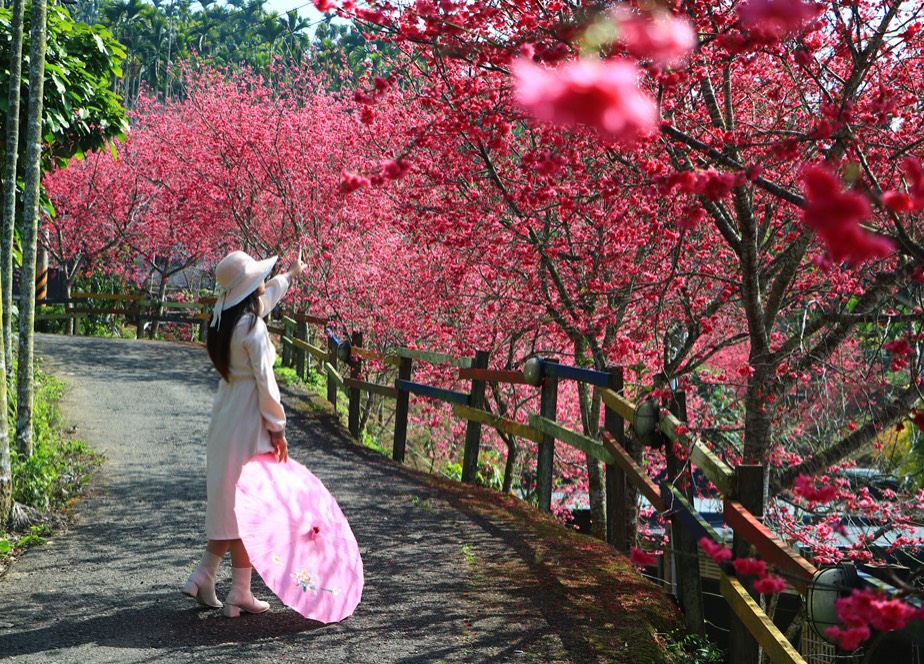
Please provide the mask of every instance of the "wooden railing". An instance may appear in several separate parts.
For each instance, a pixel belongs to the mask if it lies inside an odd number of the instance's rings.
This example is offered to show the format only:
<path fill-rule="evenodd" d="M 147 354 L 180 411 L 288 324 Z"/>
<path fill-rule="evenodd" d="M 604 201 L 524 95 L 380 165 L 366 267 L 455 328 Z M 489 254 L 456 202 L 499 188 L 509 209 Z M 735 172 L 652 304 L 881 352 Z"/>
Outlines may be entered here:
<path fill-rule="evenodd" d="M 541 412 L 529 415 L 528 424 L 504 418 L 484 409 L 484 388 L 487 382 L 528 385 L 524 372 L 489 370 L 487 353 L 461 358 L 437 352 L 400 348 L 384 353 L 362 348 L 356 334 L 349 345 L 327 333 L 327 349 L 307 342 L 305 335 L 308 321 L 321 327 L 327 323 L 322 318 L 282 317 L 282 324 L 272 330 L 281 335 L 285 361 L 301 372 L 307 356 L 313 358 L 327 375 L 329 401 L 335 404 L 338 389 L 349 395 L 349 431 L 359 437 L 358 416 L 361 391 L 370 392 L 396 400 L 392 457 L 403 462 L 406 453 L 408 406 L 411 398 L 433 399 L 451 404 L 453 415 L 468 421 L 461 480 L 474 483 L 483 425 L 538 443 L 537 493 L 540 510 L 551 511 L 554 448 L 557 441 L 580 450 L 604 463 L 607 489 L 607 540 L 625 552 L 629 543 L 625 535 L 627 482 L 639 490 L 660 513 L 671 516 L 671 550 L 684 558 L 677 566 L 679 599 L 692 629 L 701 629 L 703 617 L 701 592 L 691 593 L 688 588 L 699 589 L 698 541 L 705 536 L 721 544 L 721 538 L 691 506 L 691 498 L 669 481 L 657 486 L 624 445 L 627 439 L 626 424 L 635 427 L 639 408 L 623 395 L 621 368 L 606 372 L 544 362 L 544 378 L 538 387 Z M 809 562 L 783 542 L 761 523 L 762 466 L 730 467 L 703 443 L 682 432 L 681 421 L 675 414 L 654 408 L 660 435 L 690 451 L 691 461 L 723 495 L 725 523 L 734 530 L 737 548 L 748 547 L 787 577 L 794 588 L 804 594 L 816 570 Z M 750 641 L 739 652 L 753 651 L 755 662 L 758 644 L 774 662 L 797 663 L 805 661 L 738 578 L 720 569 L 720 591 Z M 605 429 L 597 441 L 556 422 L 557 391 L 560 380 L 573 380 L 600 387 L 605 411 Z M 457 379 L 471 383 L 467 393 L 411 381 L 415 362 L 458 367 Z M 398 370 L 393 384 L 370 383 L 359 379 L 363 360 L 374 360 Z M 350 377 L 340 377 L 343 364 L 350 370 Z M 691 575 L 697 577 L 693 584 L 685 582 Z"/>
<path fill-rule="evenodd" d="M 205 340 L 205 332 L 215 299 L 207 297 L 185 302 L 158 301 L 143 293 L 121 294 L 74 292 L 70 297 L 53 303 L 64 305 L 64 312 L 54 313 L 43 307 L 38 308 L 35 317 L 37 321 L 60 320 L 72 320 L 74 334 L 81 335 L 81 322 L 92 316 L 111 316 L 122 317 L 130 323 L 136 325 L 136 337 L 140 339 L 144 335 L 145 325 L 158 323 L 192 325 L 198 327 L 200 340 Z"/>
<path fill-rule="evenodd" d="M 361 393 L 370 393 L 396 401 L 392 456 L 398 463 L 405 460 L 410 399 L 431 399 L 451 404 L 453 414 L 467 422 L 461 481 L 475 483 L 483 426 L 535 442 L 538 446 L 536 493 L 540 510 L 551 511 L 554 449 L 557 441 L 575 448 L 604 463 L 606 487 L 607 541 L 626 552 L 635 540 L 626 496 L 634 489 L 643 495 L 670 522 L 670 554 L 677 556 L 677 594 L 691 631 L 701 631 L 703 624 L 702 599 L 699 575 L 699 541 L 704 537 L 724 543 L 703 517 L 692 507 L 691 464 L 677 462 L 673 450 L 675 444 L 688 451 L 690 461 L 716 488 L 722 497 L 724 522 L 734 533 L 735 555 L 757 555 L 784 575 L 795 590 L 804 596 L 817 570 L 762 523 L 764 467 L 742 465 L 733 468 L 711 451 L 703 441 L 693 438 L 682 424 L 686 418 L 683 394 L 675 391 L 669 410 L 649 399 L 636 404 L 624 395 L 622 368 L 600 371 L 543 361 L 541 379 L 538 385 L 539 413 L 530 414 L 526 423 L 502 417 L 487 410 L 485 402 L 486 383 L 531 385 L 524 372 L 488 369 L 489 355 L 483 351 L 461 358 L 438 352 L 400 347 L 387 352 L 364 348 L 362 333 L 353 333 L 349 341 L 337 337 L 326 318 L 301 314 L 285 315 L 267 327 L 282 341 L 282 362 L 304 377 L 314 367 L 327 378 L 327 400 L 336 406 L 339 391 L 348 396 L 348 429 L 353 436 L 359 438 Z M 720 569 L 720 592 L 733 613 L 729 662 L 756 663 L 759 646 L 774 663 L 802 663 L 806 662 L 730 568 Z M 573 380 L 598 387 L 604 407 L 604 428 L 598 441 L 557 422 L 558 385 L 561 380 Z M 644 429 L 644 419 L 655 420 L 656 436 L 646 436 L 646 444 L 663 445 L 670 479 L 657 485 L 642 468 L 638 431 Z M 77 316 L 93 313 L 119 313 L 138 317 L 138 325 L 152 317 L 139 313 L 151 303 L 142 297 L 75 294 L 74 303 L 97 300 L 124 302 L 123 308 L 74 307 L 68 315 Z M 415 363 L 457 367 L 456 379 L 469 383 L 469 391 L 456 391 L 412 380 Z M 183 317 L 161 316 L 162 321 L 207 325 L 211 301 L 203 299 L 193 303 L 176 303 L 176 307 L 199 308 L 199 314 Z M 374 361 L 397 374 L 389 384 L 362 380 L 363 362 Z"/>

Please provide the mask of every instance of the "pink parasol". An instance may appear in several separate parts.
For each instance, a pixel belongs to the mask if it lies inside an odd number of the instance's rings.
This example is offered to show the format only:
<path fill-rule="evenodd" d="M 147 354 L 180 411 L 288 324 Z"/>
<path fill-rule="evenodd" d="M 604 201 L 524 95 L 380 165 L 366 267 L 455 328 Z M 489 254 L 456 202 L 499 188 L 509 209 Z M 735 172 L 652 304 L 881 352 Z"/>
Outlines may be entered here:
<path fill-rule="evenodd" d="M 287 605 L 307 618 L 326 623 L 337 622 L 351 615 L 360 600 L 363 586 L 363 570 L 357 542 L 345 517 L 331 494 L 309 470 L 291 458 L 280 464 L 270 452 L 259 455 L 246 464 L 237 483 L 235 511 L 241 538 L 250 556 L 252 564 L 269 588 Z"/>

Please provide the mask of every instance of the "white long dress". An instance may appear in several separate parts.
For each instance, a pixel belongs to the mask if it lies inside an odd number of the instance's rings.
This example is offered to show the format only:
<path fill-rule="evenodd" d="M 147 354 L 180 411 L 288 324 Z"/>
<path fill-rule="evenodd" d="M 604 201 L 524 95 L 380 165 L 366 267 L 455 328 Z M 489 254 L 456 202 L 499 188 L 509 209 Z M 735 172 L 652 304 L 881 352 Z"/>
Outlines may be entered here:
<path fill-rule="evenodd" d="M 208 433 L 207 460 L 207 497 L 206 534 L 209 540 L 227 540 L 240 539 L 234 510 L 235 500 L 235 486 L 244 465 L 255 455 L 273 451 L 269 431 L 284 430 L 286 419 L 273 369 L 276 354 L 262 317 L 270 312 L 285 294 L 289 286 L 288 277 L 280 275 L 265 283 L 265 293 L 260 298 L 260 316 L 254 321 L 253 315 L 243 315 L 235 326 L 230 347 L 229 382 L 221 378 L 213 406 Z"/>

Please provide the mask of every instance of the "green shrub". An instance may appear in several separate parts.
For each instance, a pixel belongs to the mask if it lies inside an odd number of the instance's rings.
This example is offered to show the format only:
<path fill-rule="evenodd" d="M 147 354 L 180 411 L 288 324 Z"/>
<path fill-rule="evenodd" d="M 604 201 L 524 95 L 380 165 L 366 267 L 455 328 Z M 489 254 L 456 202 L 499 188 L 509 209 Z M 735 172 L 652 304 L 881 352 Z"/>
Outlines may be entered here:
<path fill-rule="evenodd" d="M 724 655 L 719 648 L 705 637 L 693 634 L 689 634 L 679 641 L 669 644 L 667 650 L 675 659 L 678 663 L 687 664 L 722 664 L 726 661 Z"/>
<path fill-rule="evenodd" d="M 11 454 L 14 500 L 42 511 L 62 509 L 80 491 L 93 464 L 99 459 L 82 440 L 64 440 L 60 434 L 61 424 L 57 404 L 63 394 L 64 384 L 59 379 L 37 370 L 35 374 L 35 393 L 33 417 L 33 454 L 28 457 L 18 454 L 11 439 Z M 16 412 L 15 393 L 11 390 L 9 421 L 11 438 L 15 432 Z"/>
<path fill-rule="evenodd" d="M 374 435 L 367 429 L 363 429 L 360 433 L 360 440 L 361 444 L 386 456 L 391 457 L 392 453 L 392 449 L 381 443 L 378 437 Z"/>

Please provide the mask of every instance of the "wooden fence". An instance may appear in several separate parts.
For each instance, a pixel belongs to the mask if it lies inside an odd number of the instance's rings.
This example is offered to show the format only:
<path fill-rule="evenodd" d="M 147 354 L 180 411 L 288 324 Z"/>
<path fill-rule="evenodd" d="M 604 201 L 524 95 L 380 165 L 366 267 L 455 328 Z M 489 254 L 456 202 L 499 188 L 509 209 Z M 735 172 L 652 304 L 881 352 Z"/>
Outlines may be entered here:
<path fill-rule="evenodd" d="M 75 292 L 69 298 L 53 303 L 64 305 L 64 311 L 57 313 L 50 312 L 46 307 L 41 306 L 36 310 L 36 321 L 63 320 L 72 321 L 74 334 L 81 334 L 81 322 L 92 316 L 108 316 L 121 317 L 131 324 L 136 325 L 136 338 L 143 338 L 146 329 L 153 339 L 156 324 L 179 324 L 196 326 L 199 331 L 199 339 L 204 341 L 206 327 L 210 317 L 215 298 L 201 298 L 191 301 L 158 301 L 143 293 L 127 294 L 118 294 Z"/>
<path fill-rule="evenodd" d="M 688 451 L 692 462 L 723 494 L 725 523 L 735 532 L 735 548 L 740 555 L 750 555 L 752 550 L 787 577 L 793 587 L 804 595 L 816 569 L 762 524 L 763 467 L 743 465 L 733 469 L 715 455 L 702 441 L 694 440 L 685 431 L 679 417 L 648 402 L 637 406 L 624 396 L 622 368 L 598 371 L 542 361 L 538 413 L 529 415 L 528 424 L 501 417 L 484 409 L 486 383 L 531 384 L 524 372 L 488 370 L 489 355 L 483 351 L 461 358 L 437 352 L 400 348 L 386 354 L 361 347 L 362 337 L 355 333 L 348 343 L 326 329 L 327 348 L 307 342 L 308 323 L 325 326 L 324 318 L 284 315 L 280 325 L 270 330 L 280 335 L 284 350 L 283 361 L 302 373 L 309 356 L 327 376 L 328 400 L 335 405 L 339 389 L 349 394 L 349 433 L 358 438 L 360 392 L 370 392 L 396 401 L 392 458 L 402 463 L 406 453 L 408 410 L 411 397 L 433 399 L 451 404 L 454 415 L 467 421 L 461 481 L 474 483 L 483 425 L 538 443 L 537 494 L 540 510 L 551 511 L 555 442 L 570 445 L 601 461 L 606 469 L 607 541 L 625 552 L 633 542 L 626 499 L 627 485 L 635 486 L 660 513 L 670 517 L 670 548 L 677 556 L 677 590 L 690 632 L 703 632 L 703 614 L 699 575 L 699 540 L 705 536 L 720 544 L 722 539 L 692 507 L 691 483 L 685 488 L 672 480 L 656 486 L 631 452 L 626 424 L 635 431 L 644 417 L 654 417 L 661 434 L 652 441 L 664 445 L 670 470 L 674 443 Z M 732 624 L 729 661 L 745 663 L 758 661 L 758 648 L 762 648 L 774 663 L 805 663 L 803 659 L 740 580 L 726 571 L 721 571 L 720 589 L 738 624 Z M 604 407 L 604 431 L 599 442 L 556 422 L 558 383 L 566 379 L 599 387 Z M 412 381 L 414 365 L 419 362 L 457 367 L 457 378 L 470 384 L 467 393 Z M 370 383 L 359 379 L 364 360 L 375 360 L 398 371 L 393 384 Z M 682 394 L 674 394 L 675 409 L 683 415 Z"/>
<path fill-rule="evenodd" d="M 348 429 L 355 438 L 360 436 L 361 393 L 370 393 L 396 401 L 392 457 L 402 463 L 406 453 L 410 399 L 431 399 L 451 404 L 453 414 L 467 422 L 461 481 L 475 483 L 483 426 L 535 442 L 538 446 L 536 493 L 540 510 L 551 511 L 555 446 L 559 442 L 580 450 L 605 464 L 607 541 L 626 552 L 636 539 L 633 506 L 637 490 L 669 521 L 670 546 L 666 555 L 674 555 L 677 594 L 690 632 L 701 633 L 704 628 L 698 542 L 703 537 L 725 544 L 693 506 L 691 466 L 673 452 L 677 445 L 722 495 L 724 523 L 734 531 L 733 549 L 736 556 L 757 555 L 784 575 L 793 588 L 804 596 L 817 569 L 762 524 L 765 473 L 763 466 L 729 466 L 703 443 L 686 433 L 684 394 L 675 391 L 669 408 L 663 408 L 651 398 L 635 404 L 624 395 L 622 368 L 600 371 L 541 361 L 524 371 L 489 370 L 489 353 L 478 351 L 469 358 L 403 347 L 385 353 L 363 347 L 362 333 L 352 333 L 350 340 L 338 338 L 326 318 L 292 313 L 269 325 L 270 332 L 280 336 L 283 362 L 304 377 L 313 366 L 327 378 L 327 399 L 336 406 L 339 391 L 348 396 Z M 802 663 L 806 662 L 761 607 L 756 597 L 730 568 L 720 570 L 720 590 L 732 613 L 729 660 L 738 664 L 756 664 L 760 647 L 774 663 Z M 70 298 L 74 306 L 62 316 L 78 317 L 93 314 L 122 314 L 135 320 L 140 338 L 143 322 L 155 320 L 200 326 L 202 340 L 213 300 L 177 303 L 153 303 L 144 297 L 82 293 Z M 598 441 L 557 423 L 558 384 L 566 379 L 598 387 L 604 407 L 604 428 Z M 539 412 L 530 415 L 526 424 L 491 413 L 485 406 L 485 390 L 487 383 L 532 385 L 539 391 Z M 419 363 L 455 367 L 458 380 L 468 382 L 468 391 L 457 391 L 413 381 L 413 370 Z M 641 466 L 642 438 L 647 445 L 664 446 L 669 480 L 657 485 Z M 389 385 L 361 379 L 364 362 L 374 361 L 397 374 Z M 88 301 L 110 301 L 122 304 L 114 307 L 87 306 Z M 188 310 L 179 316 L 160 313 L 175 308 Z"/>

